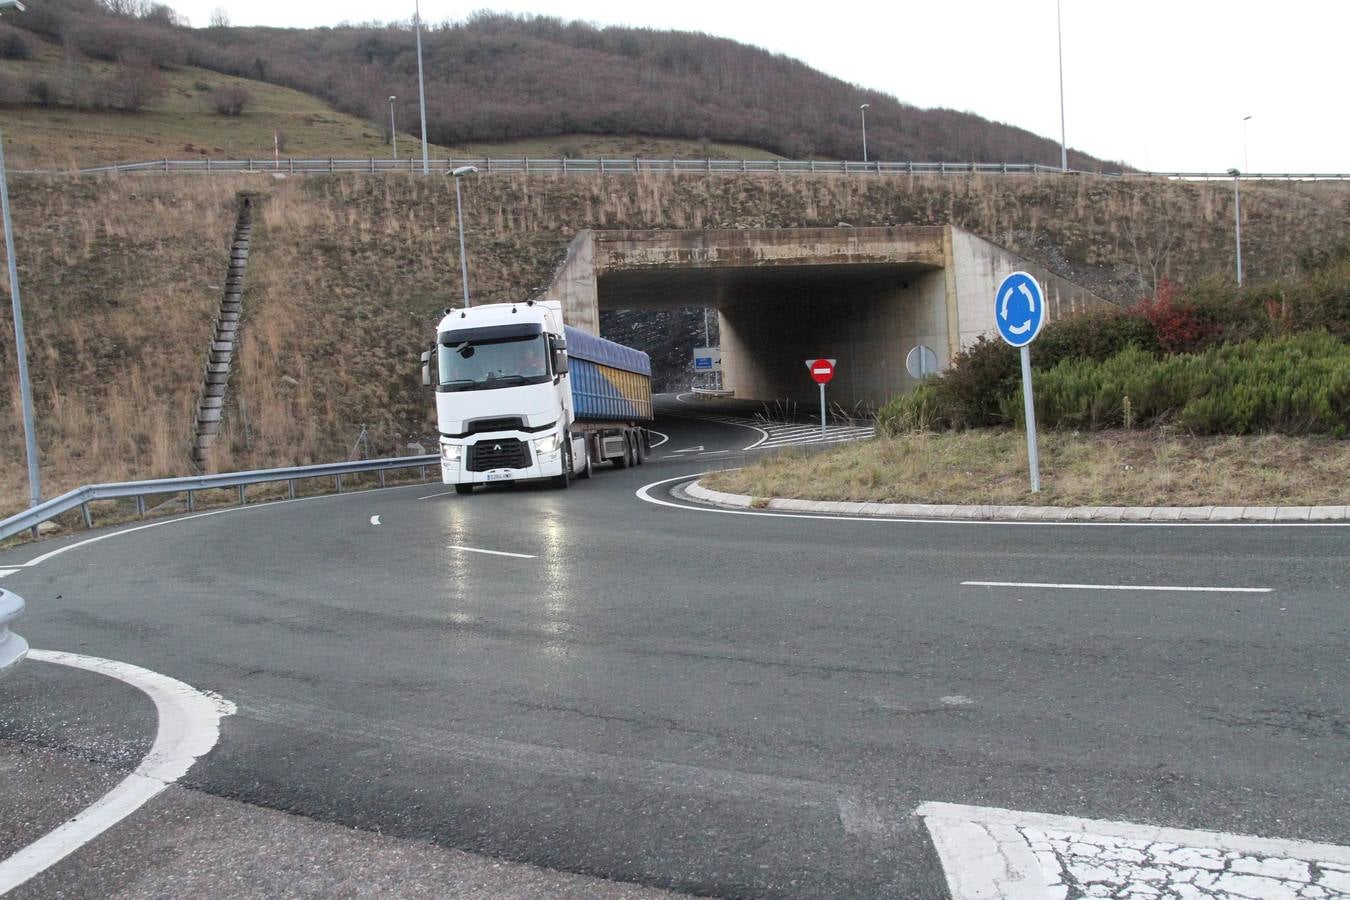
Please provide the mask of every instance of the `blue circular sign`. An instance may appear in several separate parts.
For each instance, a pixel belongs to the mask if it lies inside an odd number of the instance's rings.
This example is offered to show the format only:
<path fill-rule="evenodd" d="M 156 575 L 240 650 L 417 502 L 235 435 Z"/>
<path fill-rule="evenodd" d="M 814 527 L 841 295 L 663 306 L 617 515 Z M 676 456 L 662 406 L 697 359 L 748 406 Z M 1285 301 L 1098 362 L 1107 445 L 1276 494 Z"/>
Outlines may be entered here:
<path fill-rule="evenodd" d="M 1015 347 L 1027 346 L 1037 336 L 1044 322 L 1045 312 L 1044 294 L 1038 282 L 1026 272 L 1016 271 L 1004 278 L 997 290 L 995 300 L 995 318 L 998 331 L 1005 342 Z"/>

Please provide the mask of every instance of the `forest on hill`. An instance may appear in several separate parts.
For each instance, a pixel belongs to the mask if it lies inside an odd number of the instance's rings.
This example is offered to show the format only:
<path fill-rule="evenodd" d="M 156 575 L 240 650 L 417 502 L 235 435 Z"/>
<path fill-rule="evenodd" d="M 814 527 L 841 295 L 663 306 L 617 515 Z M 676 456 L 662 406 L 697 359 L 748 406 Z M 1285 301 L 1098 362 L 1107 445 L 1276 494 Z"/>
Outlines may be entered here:
<path fill-rule="evenodd" d="M 423 31 L 429 139 L 440 145 L 507 141 L 536 136 L 579 133 L 656 136 L 748 145 L 791 158 L 860 159 L 857 106 L 869 101 L 868 154 L 873 159 L 1059 164 L 1059 144 L 1021 129 L 950 109 L 923 109 L 829 76 L 791 58 L 707 34 L 613 27 L 483 12 L 462 23 L 429 24 Z M 417 121 L 417 61 L 412 23 L 305 29 L 229 27 L 222 16 L 208 28 L 187 28 L 169 6 L 144 0 L 48 0 L 8 14 L 0 28 L 0 57 L 24 53 L 25 32 L 93 59 L 123 64 L 129 77 L 148 66 L 161 70 L 188 65 L 301 90 L 384 128 L 389 95 L 397 95 L 399 123 Z M 0 103 L 63 104 L 65 98 L 32 85 L 27 95 L 12 88 Z M 1069 165 L 1082 170 L 1119 171 L 1122 167 L 1070 150 Z"/>

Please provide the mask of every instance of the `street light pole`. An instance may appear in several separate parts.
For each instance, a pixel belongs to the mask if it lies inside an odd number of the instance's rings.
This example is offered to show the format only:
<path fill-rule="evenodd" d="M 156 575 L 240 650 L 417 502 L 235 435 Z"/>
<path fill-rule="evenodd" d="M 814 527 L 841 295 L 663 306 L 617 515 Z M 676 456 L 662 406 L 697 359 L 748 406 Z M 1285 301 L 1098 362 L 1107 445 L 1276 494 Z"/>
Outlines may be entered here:
<path fill-rule="evenodd" d="M 868 161 L 866 134 L 865 111 L 871 105 L 868 103 L 864 103 L 859 106 L 862 120 L 862 139 L 863 159 L 864 163 Z"/>
<path fill-rule="evenodd" d="M 394 103 L 396 99 L 395 95 L 389 95 L 391 131 L 391 154 L 393 159 L 397 161 L 396 131 Z"/>
<path fill-rule="evenodd" d="M 20 289 L 18 277 L 4 159 L 2 138 L 0 138 L 0 209 L 2 213 L 15 334 L 15 344 L 20 390 L 31 507 L 39 505 L 41 498 L 41 492 L 33 407 L 20 299 Z"/>
<path fill-rule="evenodd" d="M 1252 119 L 1252 115 L 1248 115 L 1243 118 L 1243 136 L 1244 158 L 1244 171 L 1250 172 L 1250 167 L 1248 155 L 1248 127 L 1247 123 Z"/>
<path fill-rule="evenodd" d="M 1060 103 L 1061 107 L 1061 170 L 1067 172 L 1067 152 L 1065 122 L 1064 86 L 1063 75 L 1061 1 L 1057 0 L 1057 34 L 1059 70 Z"/>
<path fill-rule="evenodd" d="M 462 210 L 460 183 L 463 176 L 478 172 L 477 167 L 469 165 L 457 168 L 452 171 L 455 181 L 457 220 L 459 236 L 464 305 L 465 310 L 470 306 L 467 266 Z"/>
<path fill-rule="evenodd" d="M 1241 241 L 1240 188 L 1239 190 L 1240 174 L 1237 169 L 1229 169 L 1228 174 L 1234 177 L 1234 186 L 1235 224 L 1236 254 L 1236 272 L 1237 283 L 1240 288 L 1243 281 L 1243 274 Z"/>
<path fill-rule="evenodd" d="M 427 134 L 427 124 L 422 53 L 420 21 L 420 0 L 415 5 L 416 42 L 418 69 L 422 148 L 423 169 L 424 175 L 429 173 L 429 160 Z"/>

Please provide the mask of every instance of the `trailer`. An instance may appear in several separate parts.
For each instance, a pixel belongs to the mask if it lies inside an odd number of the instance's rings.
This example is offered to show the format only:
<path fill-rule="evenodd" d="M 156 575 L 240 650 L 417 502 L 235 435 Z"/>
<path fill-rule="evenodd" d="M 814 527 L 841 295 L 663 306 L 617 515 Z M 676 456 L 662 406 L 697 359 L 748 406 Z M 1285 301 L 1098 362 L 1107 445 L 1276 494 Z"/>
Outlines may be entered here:
<path fill-rule="evenodd" d="M 555 301 L 528 301 L 517 304 L 494 304 L 447 312 L 438 325 L 436 345 L 422 354 L 424 384 L 435 387 L 443 482 L 465 494 L 477 484 L 548 478 L 558 487 L 567 487 L 573 477 L 589 478 L 598 463 L 621 469 L 643 463 L 651 447 L 646 425 L 652 418 L 650 358 L 645 353 L 562 324 L 562 305 Z"/>

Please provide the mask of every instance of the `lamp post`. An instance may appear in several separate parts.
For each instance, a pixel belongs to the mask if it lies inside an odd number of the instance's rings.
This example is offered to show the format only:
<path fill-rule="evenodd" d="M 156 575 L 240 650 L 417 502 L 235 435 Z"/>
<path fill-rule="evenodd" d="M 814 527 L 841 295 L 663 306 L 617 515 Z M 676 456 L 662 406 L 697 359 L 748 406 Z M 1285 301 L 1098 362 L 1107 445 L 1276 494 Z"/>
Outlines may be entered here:
<path fill-rule="evenodd" d="M 1234 181 L 1235 229 L 1236 251 L 1236 276 L 1238 287 L 1242 286 L 1243 278 L 1241 239 L 1240 188 L 1239 190 L 1240 173 L 1237 169 L 1233 168 L 1226 173 L 1233 177 Z"/>
<path fill-rule="evenodd" d="M 1244 171 L 1250 172 L 1250 167 L 1248 155 L 1248 127 L 1247 123 L 1253 118 L 1251 114 L 1243 117 L 1243 137 L 1244 159 Z"/>
<path fill-rule="evenodd" d="M 420 2 L 416 2 L 415 7 L 416 46 L 417 54 L 422 147 L 423 169 L 424 174 L 429 174 L 429 163 L 425 96 L 420 28 Z"/>
<path fill-rule="evenodd" d="M 862 122 L 862 139 L 863 161 L 867 163 L 868 159 L 866 136 L 865 111 L 871 105 L 868 103 L 864 103 L 859 106 Z"/>
<path fill-rule="evenodd" d="M 1065 122 L 1064 87 L 1063 76 L 1062 41 L 1062 31 L 1061 2 L 1057 0 L 1057 34 L 1059 69 L 1059 79 L 1061 114 L 1061 170 L 1067 172 L 1067 152 Z"/>
<path fill-rule="evenodd" d="M 462 212 L 460 182 L 463 177 L 478 171 L 476 166 L 469 165 L 456 168 L 451 172 L 455 179 L 457 222 L 458 226 L 464 303 L 464 308 L 468 308 L 470 304 L 467 271 L 467 263 Z"/>
<path fill-rule="evenodd" d="M 19 284 L 2 143 L 0 138 L 0 211 L 2 215 L 15 336 L 15 347 L 19 380 L 30 496 L 30 507 L 38 505 L 41 499 L 40 480 L 31 389 L 27 362 L 26 343 L 23 325 Z M 16 2 L 14 6 L 23 7 Z"/>
<path fill-rule="evenodd" d="M 391 137 L 391 155 L 394 160 L 397 160 L 396 134 L 395 116 L 394 103 L 396 99 L 396 95 L 390 95 L 388 99 L 389 100 Z"/>

